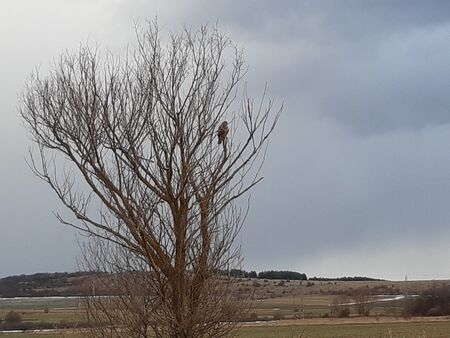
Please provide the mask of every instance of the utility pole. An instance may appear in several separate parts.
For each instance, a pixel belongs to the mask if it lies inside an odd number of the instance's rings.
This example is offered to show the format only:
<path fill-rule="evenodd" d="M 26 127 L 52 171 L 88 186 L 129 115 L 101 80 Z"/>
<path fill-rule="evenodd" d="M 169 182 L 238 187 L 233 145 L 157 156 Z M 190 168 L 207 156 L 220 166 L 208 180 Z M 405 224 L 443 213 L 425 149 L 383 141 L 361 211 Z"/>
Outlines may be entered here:
<path fill-rule="evenodd" d="M 406 273 L 405 275 L 405 288 L 404 295 L 406 301 L 408 298 L 408 278 Z"/>

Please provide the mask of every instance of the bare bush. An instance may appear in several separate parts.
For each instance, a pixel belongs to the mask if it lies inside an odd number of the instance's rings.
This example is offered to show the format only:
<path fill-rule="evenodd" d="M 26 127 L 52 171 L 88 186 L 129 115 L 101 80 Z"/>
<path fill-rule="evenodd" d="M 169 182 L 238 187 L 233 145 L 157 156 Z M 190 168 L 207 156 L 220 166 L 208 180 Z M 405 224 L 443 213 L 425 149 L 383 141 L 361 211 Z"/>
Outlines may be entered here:
<path fill-rule="evenodd" d="M 5 318 L 4 320 L 6 324 L 17 324 L 22 322 L 22 317 L 20 313 L 13 311 L 8 311 L 10 312 L 6 313 Z"/>
<path fill-rule="evenodd" d="M 446 316 L 450 315 L 450 288 L 447 284 L 442 286 L 434 287 L 424 291 L 421 295 L 413 298 L 407 298 L 405 302 L 405 307 L 402 315 L 409 316 Z"/>

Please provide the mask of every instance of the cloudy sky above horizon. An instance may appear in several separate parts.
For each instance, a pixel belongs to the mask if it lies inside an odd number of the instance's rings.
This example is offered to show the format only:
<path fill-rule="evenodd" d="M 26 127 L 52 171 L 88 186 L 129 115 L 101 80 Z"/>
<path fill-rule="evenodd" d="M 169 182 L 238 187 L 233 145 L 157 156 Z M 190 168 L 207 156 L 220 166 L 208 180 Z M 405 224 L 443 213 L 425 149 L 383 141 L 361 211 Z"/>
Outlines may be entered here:
<path fill-rule="evenodd" d="M 17 113 L 18 95 L 28 75 L 37 67 L 44 72 L 64 49 L 76 49 L 82 41 L 89 41 L 112 51 L 123 51 L 134 39 L 134 22 L 157 18 L 163 31 L 177 31 L 185 25 L 193 27 L 216 23 L 236 43 L 244 48 L 249 69 L 246 81 L 253 92 L 261 92 L 267 80 L 269 96 L 285 106 L 281 120 L 271 141 L 264 171 L 265 180 L 253 191 L 251 212 L 239 239 L 243 249 L 245 269 L 291 269 L 319 276 L 363 275 L 393 279 L 435 279 L 450 278 L 450 1 L 252 1 L 46 0 L 0 0 L 0 236 L 0 276 L 47 271 L 69 271 L 75 269 L 78 249 L 76 232 L 59 224 L 51 212 L 63 208 L 46 185 L 32 175 L 25 161 L 30 143 Z"/>

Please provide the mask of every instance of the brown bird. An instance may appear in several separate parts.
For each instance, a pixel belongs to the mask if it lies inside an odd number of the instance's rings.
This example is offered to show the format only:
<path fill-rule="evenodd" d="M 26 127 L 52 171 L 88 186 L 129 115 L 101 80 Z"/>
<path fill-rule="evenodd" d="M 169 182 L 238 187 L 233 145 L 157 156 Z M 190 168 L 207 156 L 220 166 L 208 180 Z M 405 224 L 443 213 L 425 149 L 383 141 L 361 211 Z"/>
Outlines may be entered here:
<path fill-rule="evenodd" d="M 218 137 L 218 144 L 220 144 L 224 142 L 226 138 L 229 131 L 228 123 L 227 121 L 223 121 L 220 125 L 218 129 L 217 135 Z"/>

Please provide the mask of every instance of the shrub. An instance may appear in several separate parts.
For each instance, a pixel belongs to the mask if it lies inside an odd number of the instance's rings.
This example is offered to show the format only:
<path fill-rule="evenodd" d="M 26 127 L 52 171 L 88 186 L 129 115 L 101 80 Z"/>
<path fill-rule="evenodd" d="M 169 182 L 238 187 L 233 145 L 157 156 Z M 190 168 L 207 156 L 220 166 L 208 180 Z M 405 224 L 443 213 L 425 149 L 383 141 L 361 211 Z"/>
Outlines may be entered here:
<path fill-rule="evenodd" d="M 419 316 L 435 316 L 450 315 L 450 288 L 446 287 L 440 288 L 434 288 L 427 291 L 422 295 L 409 300 L 406 304 L 404 314 L 408 315 Z"/>
<path fill-rule="evenodd" d="M 258 319 L 258 317 L 256 313 L 254 312 L 253 312 L 249 314 L 249 321 L 257 321 Z"/>
<path fill-rule="evenodd" d="M 441 316 L 443 313 L 442 308 L 440 306 L 436 306 L 429 309 L 426 313 L 427 316 Z"/>
<path fill-rule="evenodd" d="M 22 321 L 22 317 L 19 313 L 12 311 L 11 311 L 7 313 L 4 320 L 6 324 L 14 324 L 21 323 Z"/>
<path fill-rule="evenodd" d="M 273 317 L 274 320 L 280 320 L 284 319 L 284 315 L 278 312 L 274 314 Z"/>
<path fill-rule="evenodd" d="M 350 309 L 348 308 L 343 308 L 338 311 L 337 316 L 340 318 L 344 318 L 349 317 L 350 313 Z"/>

